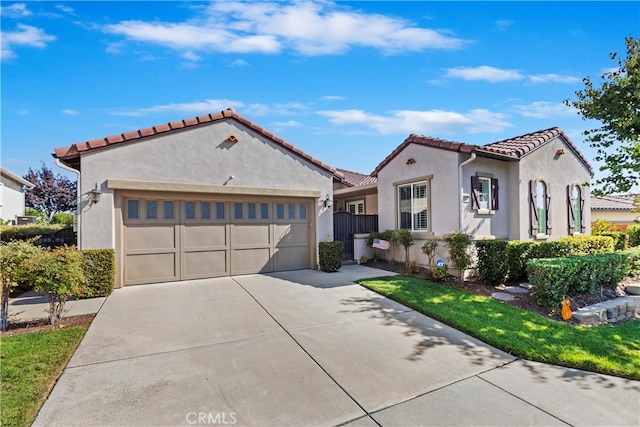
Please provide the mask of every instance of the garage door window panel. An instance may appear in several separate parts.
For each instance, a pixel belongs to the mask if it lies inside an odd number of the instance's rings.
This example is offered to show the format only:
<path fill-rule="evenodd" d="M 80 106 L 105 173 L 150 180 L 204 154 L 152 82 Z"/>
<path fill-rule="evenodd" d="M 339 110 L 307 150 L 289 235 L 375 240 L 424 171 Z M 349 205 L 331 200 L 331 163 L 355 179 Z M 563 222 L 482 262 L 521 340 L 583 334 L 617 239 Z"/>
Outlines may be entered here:
<path fill-rule="evenodd" d="M 127 218 L 130 219 L 139 219 L 139 200 L 129 199 L 127 202 Z"/>
<path fill-rule="evenodd" d="M 280 203 L 279 202 L 276 206 L 276 211 L 277 219 L 279 219 L 280 220 L 285 218 L 284 213 L 284 204 Z"/>
<path fill-rule="evenodd" d="M 164 210 L 163 215 L 164 219 L 174 219 L 174 202 L 172 201 L 164 201 L 163 206 Z"/>
<path fill-rule="evenodd" d="M 265 203 L 262 203 L 261 206 L 261 219 L 268 220 L 269 218 L 269 204 Z"/>
<path fill-rule="evenodd" d="M 157 217 L 157 201 L 155 200 L 146 200 L 146 219 L 156 219 Z"/>
<path fill-rule="evenodd" d="M 200 202 L 200 206 L 201 218 L 203 220 L 207 220 L 211 219 L 211 203 L 209 202 Z"/>

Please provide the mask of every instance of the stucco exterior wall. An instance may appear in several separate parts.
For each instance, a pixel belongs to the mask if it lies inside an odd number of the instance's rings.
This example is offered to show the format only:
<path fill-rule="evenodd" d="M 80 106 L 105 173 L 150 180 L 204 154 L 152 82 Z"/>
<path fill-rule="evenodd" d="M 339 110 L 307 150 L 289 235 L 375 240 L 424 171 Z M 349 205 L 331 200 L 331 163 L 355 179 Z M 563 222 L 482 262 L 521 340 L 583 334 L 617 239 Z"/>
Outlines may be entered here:
<path fill-rule="evenodd" d="M 569 235 L 568 219 L 569 215 L 567 203 L 567 185 L 580 185 L 584 193 L 585 203 L 583 213 L 583 221 L 586 227 L 585 234 L 590 234 L 591 213 L 589 187 L 583 184 L 590 182 L 591 177 L 585 165 L 560 136 L 546 144 L 522 158 L 519 163 L 519 203 L 520 207 L 519 218 L 519 228 L 516 239 L 521 240 L 533 240 L 529 228 L 529 180 L 544 180 L 551 190 L 551 207 L 552 231 L 549 235 L 550 240 Z M 560 149 L 564 150 L 564 154 L 558 156 L 557 152 Z"/>
<path fill-rule="evenodd" d="M 410 144 L 378 173 L 378 202 L 379 230 L 398 228 L 397 217 L 397 184 L 402 183 L 408 183 L 417 181 L 424 177 L 431 176 L 429 184 L 429 219 L 431 223 L 429 227 L 430 233 L 414 233 L 416 238 L 424 238 L 431 234 L 438 236 L 458 229 L 459 214 L 458 207 L 459 190 L 458 185 L 458 153 L 414 144 Z M 416 160 L 414 164 L 406 164 L 409 158 Z"/>
<path fill-rule="evenodd" d="M 477 157 L 474 161 L 463 167 L 463 173 L 462 186 L 465 196 L 462 206 L 463 231 L 478 239 L 506 239 L 509 235 L 509 211 L 512 205 L 509 189 L 510 185 L 508 169 L 509 163 L 492 159 Z M 476 175 L 498 179 L 498 209 L 483 213 L 472 208 L 472 200 L 471 177 Z"/>
<path fill-rule="evenodd" d="M 24 215 L 25 207 L 25 197 L 22 185 L 10 179 L 8 179 L 2 176 L 0 190 L 0 217 L 3 220 L 15 220 L 16 216 L 20 216 Z"/>
<path fill-rule="evenodd" d="M 81 157 L 81 225 L 80 242 L 81 248 L 116 248 L 115 228 L 119 219 L 114 208 L 114 192 L 106 186 L 107 179 L 151 181 L 192 184 L 230 185 L 236 187 L 256 188 L 255 196 L 264 188 L 307 190 L 319 191 L 324 199 L 326 194 L 332 195 L 332 174 L 304 160 L 235 121 L 231 119 L 175 132 L 171 134 L 90 152 Z M 325 240 L 327 235 L 333 235 L 332 209 L 325 208 L 316 200 L 316 211 L 318 215 L 316 227 L 316 241 Z M 91 205 L 88 193 L 96 186 L 102 193 L 100 202 Z M 235 143 L 225 141 L 232 134 L 239 140 Z"/>
<path fill-rule="evenodd" d="M 595 223 L 597 220 L 603 219 L 612 223 L 615 224 L 617 229 L 621 231 L 626 231 L 628 226 L 636 224 L 635 220 L 640 220 L 640 213 L 633 212 L 627 211 L 591 211 L 591 223 Z"/>

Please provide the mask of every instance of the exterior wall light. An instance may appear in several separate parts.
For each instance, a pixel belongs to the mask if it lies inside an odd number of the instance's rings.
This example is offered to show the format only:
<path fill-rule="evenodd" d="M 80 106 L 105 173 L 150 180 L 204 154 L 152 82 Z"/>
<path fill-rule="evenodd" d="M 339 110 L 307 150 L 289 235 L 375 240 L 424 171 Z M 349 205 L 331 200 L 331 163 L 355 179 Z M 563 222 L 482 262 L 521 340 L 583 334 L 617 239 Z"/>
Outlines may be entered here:
<path fill-rule="evenodd" d="M 328 208 L 332 206 L 332 199 L 331 201 L 330 196 L 327 192 L 327 194 L 324 200 L 323 201 L 323 206 L 324 208 Z"/>
<path fill-rule="evenodd" d="M 90 200 L 92 204 L 98 203 L 100 201 L 100 197 L 102 193 L 99 190 L 96 183 L 94 190 L 93 188 L 89 193 L 90 199 Z"/>

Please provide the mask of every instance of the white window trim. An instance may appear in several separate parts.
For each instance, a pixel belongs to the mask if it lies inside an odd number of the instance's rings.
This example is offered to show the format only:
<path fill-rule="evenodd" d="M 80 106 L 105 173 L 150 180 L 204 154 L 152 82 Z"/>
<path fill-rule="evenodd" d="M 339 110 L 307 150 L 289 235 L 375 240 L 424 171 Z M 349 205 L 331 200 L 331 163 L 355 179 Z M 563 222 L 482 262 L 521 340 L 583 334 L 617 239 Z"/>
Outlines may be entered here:
<path fill-rule="evenodd" d="M 429 178 L 425 179 L 420 179 L 416 181 L 403 182 L 399 183 L 395 186 L 396 200 L 396 212 L 397 218 L 396 225 L 399 230 L 401 227 L 400 220 L 401 222 L 400 201 L 399 193 L 401 187 L 411 186 L 412 190 L 411 205 L 411 227 L 410 231 L 413 233 L 427 233 L 431 232 L 431 218 L 430 199 L 431 201 L 430 193 L 431 187 Z M 413 187 L 424 183 L 426 187 L 426 208 L 427 212 L 426 214 L 427 218 L 426 219 L 427 225 L 426 229 L 415 229 L 414 226 L 413 216 L 415 215 L 414 208 Z"/>

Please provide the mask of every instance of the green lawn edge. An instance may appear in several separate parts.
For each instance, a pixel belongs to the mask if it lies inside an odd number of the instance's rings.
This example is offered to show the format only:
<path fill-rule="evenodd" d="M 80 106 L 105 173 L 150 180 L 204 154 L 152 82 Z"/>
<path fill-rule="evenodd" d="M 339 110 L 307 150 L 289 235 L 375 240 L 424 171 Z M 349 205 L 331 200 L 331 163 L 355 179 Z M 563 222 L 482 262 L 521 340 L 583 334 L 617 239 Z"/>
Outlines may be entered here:
<path fill-rule="evenodd" d="M 583 327 L 555 321 L 492 299 L 409 276 L 388 276 L 379 278 L 364 279 L 357 281 L 360 285 L 463 332 L 518 358 L 606 374 L 640 381 L 640 318 L 622 324 L 593 327 Z"/>
<path fill-rule="evenodd" d="M 83 326 L 77 326 L 63 329 L 8 336 L 0 338 L 0 425 L 20 427 L 31 425 L 51 389 L 66 366 L 72 355 L 84 336 L 88 328 Z"/>

